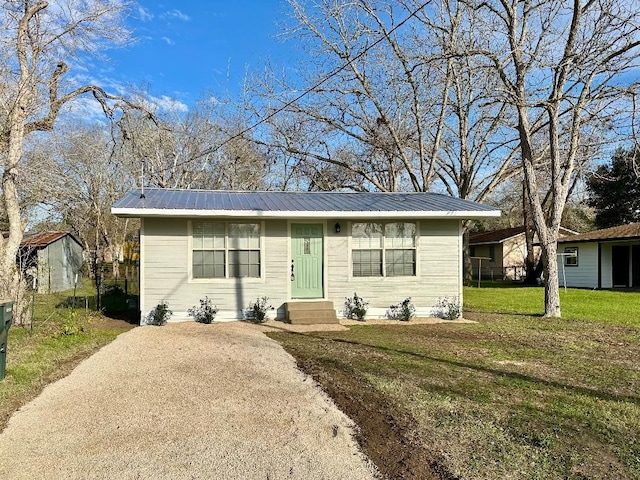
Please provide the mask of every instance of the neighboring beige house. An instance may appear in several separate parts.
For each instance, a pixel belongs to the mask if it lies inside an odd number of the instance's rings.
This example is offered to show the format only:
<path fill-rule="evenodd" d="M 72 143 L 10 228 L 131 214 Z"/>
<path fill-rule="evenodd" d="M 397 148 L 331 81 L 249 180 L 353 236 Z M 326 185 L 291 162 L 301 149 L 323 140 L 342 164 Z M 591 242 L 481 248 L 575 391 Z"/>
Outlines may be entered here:
<path fill-rule="evenodd" d="M 469 243 L 473 277 L 477 278 L 480 264 L 482 269 L 482 278 L 495 279 L 521 280 L 526 274 L 526 263 L 527 251 L 524 226 L 514 227 L 473 234 L 469 235 Z M 537 233 L 534 237 L 534 256 L 536 263 L 541 255 L 539 250 Z M 575 231 L 560 227 L 560 237 L 575 235 Z"/>
<path fill-rule="evenodd" d="M 559 281 L 562 286 L 566 282 L 567 287 L 589 288 L 593 289 L 608 288 L 640 288 L 640 223 L 634 223 L 625 225 L 599 230 L 561 239 L 558 243 Z"/>
<path fill-rule="evenodd" d="M 207 295 L 219 309 L 216 320 L 241 319 L 250 302 L 266 296 L 275 309 L 272 316 L 293 321 L 291 311 L 295 308 L 308 308 L 316 316 L 321 309 L 328 309 L 333 316 L 342 313 L 345 299 L 356 293 L 369 303 L 368 318 L 383 317 L 390 305 L 411 297 L 418 316 L 431 316 L 437 300 L 443 297 L 457 297 L 462 303 L 462 220 L 496 217 L 501 213 L 492 207 L 433 193 L 225 192 L 161 189 L 132 190 L 112 207 L 112 213 L 121 217 L 141 218 L 140 247 L 140 303 L 142 324 L 149 311 L 164 300 L 173 312 L 172 320 L 188 320 L 187 310 Z"/>

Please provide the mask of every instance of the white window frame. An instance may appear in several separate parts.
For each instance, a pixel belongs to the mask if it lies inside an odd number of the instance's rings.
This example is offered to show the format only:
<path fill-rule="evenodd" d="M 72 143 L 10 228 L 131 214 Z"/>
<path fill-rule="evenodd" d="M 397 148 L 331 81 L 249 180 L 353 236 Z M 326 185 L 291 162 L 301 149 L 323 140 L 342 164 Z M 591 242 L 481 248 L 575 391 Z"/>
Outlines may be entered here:
<path fill-rule="evenodd" d="M 232 219 L 228 220 L 208 219 L 188 220 L 188 283 L 210 283 L 242 281 L 264 281 L 265 277 L 266 260 L 265 251 L 265 221 L 253 221 L 249 219 Z M 193 233 L 193 228 L 195 222 L 205 222 L 222 223 L 225 227 L 225 244 L 224 248 L 225 262 L 225 277 L 212 277 L 194 278 L 193 273 L 193 254 L 194 250 Z M 256 224 L 260 226 L 259 247 L 260 277 L 235 277 L 229 276 L 229 252 L 234 251 L 243 250 L 245 249 L 230 248 L 229 237 L 229 228 L 230 224 Z M 223 250 L 221 249 L 211 249 L 214 250 Z"/>
<path fill-rule="evenodd" d="M 570 247 L 565 247 L 562 257 L 563 257 L 565 267 L 579 267 L 579 246 L 572 246 Z M 570 259 L 575 259 L 575 263 L 568 263 Z"/>
<path fill-rule="evenodd" d="M 364 220 L 350 222 L 349 227 L 349 270 L 350 278 L 357 279 L 391 279 L 395 278 L 400 279 L 415 278 L 420 276 L 419 265 L 419 250 L 420 228 L 419 221 L 403 220 L 384 220 L 378 221 Z M 353 254 L 354 250 L 373 250 L 382 252 L 382 275 L 370 275 L 368 276 L 354 275 L 353 263 L 354 261 Z M 406 223 L 415 225 L 414 247 L 388 247 L 385 243 L 385 225 L 395 223 Z M 395 275 L 391 276 L 387 274 L 387 257 L 386 252 L 396 250 L 414 250 L 414 273 L 411 275 Z M 379 224 L 382 228 L 381 244 L 380 248 L 355 248 L 353 240 L 353 226 L 356 224 Z"/>

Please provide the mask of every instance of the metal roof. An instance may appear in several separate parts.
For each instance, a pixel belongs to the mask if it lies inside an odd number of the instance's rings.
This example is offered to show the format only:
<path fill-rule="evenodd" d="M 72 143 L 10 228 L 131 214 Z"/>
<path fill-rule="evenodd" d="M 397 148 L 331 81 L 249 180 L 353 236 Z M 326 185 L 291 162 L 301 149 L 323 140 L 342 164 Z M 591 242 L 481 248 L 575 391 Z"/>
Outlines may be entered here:
<path fill-rule="evenodd" d="M 500 216 L 500 211 L 492 207 L 469 201 L 434 193 L 330 192 L 254 192 L 160 189 L 145 189 L 142 197 L 140 189 L 133 189 L 112 206 L 112 214 L 125 217 L 175 216 L 210 216 L 284 218 L 299 217 L 324 218 L 343 218 L 347 217 L 370 218 L 380 217 L 431 218 L 482 218 Z"/>
<path fill-rule="evenodd" d="M 508 228 L 478 233 L 470 234 L 469 239 L 469 245 L 480 245 L 502 243 L 525 233 L 525 226 L 518 226 L 516 227 Z M 559 238 L 576 235 L 578 233 L 574 231 L 561 226 L 559 233 Z M 537 234 L 534 235 L 537 239 Z"/>
<path fill-rule="evenodd" d="M 508 228 L 485 232 L 470 234 L 469 239 L 469 244 L 487 244 L 500 243 L 513 237 L 524 233 L 524 226 L 520 226 L 518 227 Z"/>
<path fill-rule="evenodd" d="M 81 244 L 73 235 L 68 232 L 58 231 L 50 231 L 46 232 L 41 232 L 30 234 L 25 234 L 25 235 L 20 245 L 21 248 L 39 248 L 44 247 L 68 235 L 77 243 L 81 246 Z"/>

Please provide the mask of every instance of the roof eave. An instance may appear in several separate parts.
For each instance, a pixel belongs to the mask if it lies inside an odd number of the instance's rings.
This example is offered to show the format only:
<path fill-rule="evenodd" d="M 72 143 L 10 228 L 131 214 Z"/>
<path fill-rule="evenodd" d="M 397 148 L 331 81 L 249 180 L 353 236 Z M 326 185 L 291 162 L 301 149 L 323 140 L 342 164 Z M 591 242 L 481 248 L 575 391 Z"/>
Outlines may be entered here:
<path fill-rule="evenodd" d="M 474 242 L 470 241 L 468 245 L 483 245 L 500 244 L 505 243 L 505 242 L 516 238 L 523 235 L 525 233 L 519 233 L 508 237 L 491 241 Z"/>
<path fill-rule="evenodd" d="M 422 219 L 445 219 L 449 218 L 466 219 L 478 219 L 498 217 L 502 214 L 499 210 L 475 211 L 339 211 L 268 211 L 246 210 L 213 210 L 179 209 L 119 208 L 113 207 L 110 212 L 115 216 L 133 218 L 160 217 L 223 217 L 246 218 L 354 218 L 362 219 L 391 218 Z"/>
<path fill-rule="evenodd" d="M 579 239 L 573 239 L 569 236 L 570 237 L 563 237 L 562 239 L 558 239 L 558 243 L 585 243 L 589 242 L 608 243 L 617 242 L 632 241 L 636 241 L 640 240 L 640 236 L 619 237 L 603 238 Z"/>

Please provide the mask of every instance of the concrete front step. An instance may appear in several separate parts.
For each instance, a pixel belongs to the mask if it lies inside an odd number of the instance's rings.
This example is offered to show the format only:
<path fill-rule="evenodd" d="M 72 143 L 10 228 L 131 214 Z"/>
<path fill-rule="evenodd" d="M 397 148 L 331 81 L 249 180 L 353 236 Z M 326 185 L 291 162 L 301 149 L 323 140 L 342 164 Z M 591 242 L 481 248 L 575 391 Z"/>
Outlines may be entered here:
<path fill-rule="evenodd" d="M 306 311 L 313 310 L 311 311 L 322 310 L 333 310 L 334 308 L 333 302 L 329 301 L 317 300 L 319 301 L 301 301 L 287 302 L 286 305 L 287 311 Z"/>
<path fill-rule="evenodd" d="M 286 312 L 286 321 L 291 324 L 298 325 L 333 324 L 339 323 L 332 301 L 301 301 L 299 302 L 287 302 L 285 306 Z"/>

